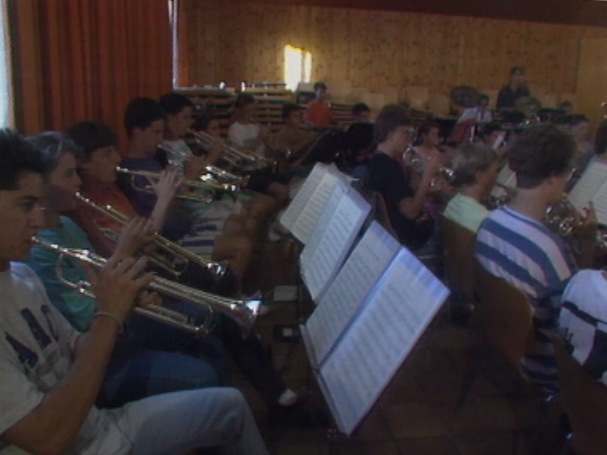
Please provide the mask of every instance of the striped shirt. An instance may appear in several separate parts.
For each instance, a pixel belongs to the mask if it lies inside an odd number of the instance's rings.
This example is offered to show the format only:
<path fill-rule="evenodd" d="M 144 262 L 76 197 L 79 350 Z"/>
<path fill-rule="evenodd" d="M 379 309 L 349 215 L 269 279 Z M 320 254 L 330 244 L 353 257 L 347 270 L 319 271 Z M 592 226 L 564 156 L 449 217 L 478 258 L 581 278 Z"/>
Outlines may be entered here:
<path fill-rule="evenodd" d="M 545 391 L 554 392 L 558 390 L 556 374 L 556 364 L 553 346 L 548 334 L 556 329 L 556 322 L 560 308 L 560 298 L 570 278 L 576 271 L 577 267 L 568 247 L 557 235 L 541 224 L 506 207 L 501 207 L 490 214 L 480 227 L 477 236 L 476 252 L 478 260 L 489 273 L 505 280 L 527 295 L 534 309 L 535 336 L 533 353 L 522 359 L 522 370 L 529 380 Z"/>

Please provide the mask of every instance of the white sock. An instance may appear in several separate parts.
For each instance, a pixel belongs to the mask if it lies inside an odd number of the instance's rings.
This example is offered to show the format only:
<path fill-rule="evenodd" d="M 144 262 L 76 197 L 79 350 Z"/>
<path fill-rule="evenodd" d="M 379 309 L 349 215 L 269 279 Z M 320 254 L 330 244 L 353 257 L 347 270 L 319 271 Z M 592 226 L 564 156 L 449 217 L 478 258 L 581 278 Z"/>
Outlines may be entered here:
<path fill-rule="evenodd" d="M 282 394 L 278 400 L 278 404 L 282 406 L 290 406 L 295 404 L 297 400 L 297 395 L 290 389 L 286 389 Z"/>

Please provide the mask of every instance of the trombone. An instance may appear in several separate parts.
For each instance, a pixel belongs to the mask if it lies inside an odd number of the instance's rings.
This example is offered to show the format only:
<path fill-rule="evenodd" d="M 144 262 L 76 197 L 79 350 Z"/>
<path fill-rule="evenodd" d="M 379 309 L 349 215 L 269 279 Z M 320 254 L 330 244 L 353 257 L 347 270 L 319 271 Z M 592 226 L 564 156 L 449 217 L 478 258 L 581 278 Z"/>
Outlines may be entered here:
<path fill-rule="evenodd" d="M 167 271 L 177 278 L 181 276 L 190 262 L 209 271 L 217 281 L 224 277 L 227 272 L 227 268 L 225 264 L 220 262 L 213 262 L 203 258 L 176 243 L 171 241 L 157 233 L 152 233 L 153 241 L 155 246 L 166 254 L 174 257 L 174 261 L 168 260 L 164 255 L 160 254 L 151 255 L 149 258 L 151 262 Z M 102 206 L 87 198 L 79 193 L 74 196 L 81 202 L 118 223 L 124 226 L 128 221 L 128 217 L 109 205 Z M 97 228 L 107 237 L 114 241 L 117 240 L 118 235 L 114 230 L 96 225 Z M 175 261 L 181 261 L 181 270 L 178 270 L 178 265 Z"/>
<path fill-rule="evenodd" d="M 200 336 L 206 336 L 212 328 L 214 310 L 223 313 L 237 322 L 241 329 L 243 338 L 247 337 L 251 330 L 258 314 L 262 299 L 257 296 L 242 300 L 234 300 L 188 287 L 160 277 L 156 277 L 149 285 L 149 289 L 160 294 L 183 301 L 187 301 L 209 310 L 208 314 L 201 325 L 194 324 L 189 317 L 179 312 L 156 305 L 152 305 L 145 307 L 136 307 L 134 311 L 141 315 Z M 44 248 L 59 254 L 55 267 L 57 277 L 62 284 L 77 290 L 82 294 L 95 299 L 90 282 L 82 280 L 75 283 L 70 281 L 63 276 L 62 267 L 63 261 L 67 258 L 75 259 L 99 267 L 104 267 L 108 260 L 87 250 L 70 248 L 46 242 L 33 236 L 34 243 Z"/>

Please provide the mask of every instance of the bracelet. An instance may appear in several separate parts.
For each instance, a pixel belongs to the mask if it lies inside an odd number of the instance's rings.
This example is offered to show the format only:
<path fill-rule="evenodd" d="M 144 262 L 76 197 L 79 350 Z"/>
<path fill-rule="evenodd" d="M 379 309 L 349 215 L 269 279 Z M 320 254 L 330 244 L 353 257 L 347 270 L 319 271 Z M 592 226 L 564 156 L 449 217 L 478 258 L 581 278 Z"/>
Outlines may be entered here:
<path fill-rule="evenodd" d="M 103 317 L 107 317 L 113 320 L 118 324 L 119 328 L 119 335 L 123 333 L 124 331 L 124 323 L 116 316 L 108 312 L 102 311 L 97 311 L 93 316 L 93 318 L 101 316 Z"/>

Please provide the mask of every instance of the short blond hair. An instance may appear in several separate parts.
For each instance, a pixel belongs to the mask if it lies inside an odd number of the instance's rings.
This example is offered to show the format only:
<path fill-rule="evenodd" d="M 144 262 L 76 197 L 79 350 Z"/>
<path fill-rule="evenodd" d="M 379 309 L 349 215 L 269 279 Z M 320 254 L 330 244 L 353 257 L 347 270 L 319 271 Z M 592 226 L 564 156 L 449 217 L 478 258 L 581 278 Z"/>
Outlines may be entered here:
<path fill-rule="evenodd" d="M 498 158 L 497 152 L 492 148 L 481 143 L 467 143 L 462 145 L 457 150 L 453 162 L 453 168 L 455 175 L 453 185 L 459 187 L 472 185 L 476 183 L 476 176 L 477 172 L 482 172 L 487 170 Z"/>

